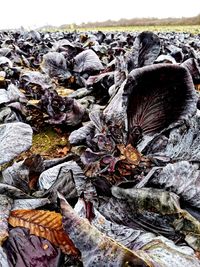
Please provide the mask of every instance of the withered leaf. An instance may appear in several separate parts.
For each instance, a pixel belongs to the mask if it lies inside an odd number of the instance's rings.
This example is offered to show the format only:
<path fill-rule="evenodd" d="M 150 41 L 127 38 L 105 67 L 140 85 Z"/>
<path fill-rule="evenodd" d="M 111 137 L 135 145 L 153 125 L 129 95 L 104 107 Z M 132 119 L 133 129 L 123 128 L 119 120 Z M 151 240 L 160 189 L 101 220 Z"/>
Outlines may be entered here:
<path fill-rule="evenodd" d="M 81 256 L 83 263 L 85 267 L 100 266 L 106 266 L 110 267 L 121 266 L 134 266 L 153 267 L 151 260 L 146 253 L 142 252 L 138 253 L 129 249 L 107 236 L 103 234 L 96 228 L 90 224 L 88 220 L 80 217 L 78 215 L 72 208 L 60 193 L 58 195 L 60 199 L 62 214 L 63 212 L 63 223 L 65 231 L 67 232 L 81 252 Z"/>
<path fill-rule="evenodd" d="M 79 252 L 75 247 L 73 243 L 68 236 L 64 231 L 62 223 L 62 217 L 59 213 L 42 210 L 15 210 L 10 213 L 9 222 L 13 227 L 24 227 L 29 229 L 31 234 L 41 237 L 45 238 L 55 245 L 61 248 L 62 252 L 66 254 L 70 254 L 78 257 Z"/>
<path fill-rule="evenodd" d="M 126 217 L 130 216 L 129 219 L 139 225 L 144 229 L 152 231 L 165 235 L 171 239 L 174 239 L 176 235 L 182 238 L 184 238 L 190 247 L 199 252 L 200 250 L 200 225 L 199 221 L 188 212 L 180 207 L 179 198 L 176 194 L 159 189 L 151 188 L 143 188 L 139 189 L 131 188 L 125 189 L 115 186 L 113 186 L 111 191 L 114 197 L 116 197 L 115 204 L 118 198 L 118 210 L 121 203 L 123 206 L 123 210 L 124 214 L 123 221 L 128 221 Z M 128 222 L 127 226 L 130 226 Z"/>
<path fill-rule="evenodd" d="M 121 153 L 120 159 L 126 159 L 127 161 L 128 162 L 135 165 L 138 165 L 141 159 L 141 154 L 130 144 L 129 144 L 125 147 L 124 145 L 120 144 L 118 145 L 117 146 Z"/>
<path fill-rule="evenodd" d="M 133 229 L 106 219 L 98 210 L 94 208 L 94 217 L 90 223 L 98 229 L 98 230 L 120 243 L 132 250 L 143 251 L 147 252 L 149 257 L 151 257 L 153 261 L 153 266 L 160 266 L 164 267 L 172 266 L 181 267 L 186 266 L 195 267 L 200 266 L 199 260 L 197 259 L 193 250 L 184 244 L 178 246 L 168 239 L 162 236 L 158 236 L 151 233 L 144 232 L 140 230 Z M 79 199 L 75 207 L 75 211 L 77 212 L 80 217 L 84 218 L 86 211 L 85 204 L 83 199 Z"/>
<path fill-rule="evenodd" d="M 69 148 L 65 146 L 65 147 L 57 149 L 57 152 L 60 154 L 58 155 L 64 156 L 68 153 L 69 149 Z"/>

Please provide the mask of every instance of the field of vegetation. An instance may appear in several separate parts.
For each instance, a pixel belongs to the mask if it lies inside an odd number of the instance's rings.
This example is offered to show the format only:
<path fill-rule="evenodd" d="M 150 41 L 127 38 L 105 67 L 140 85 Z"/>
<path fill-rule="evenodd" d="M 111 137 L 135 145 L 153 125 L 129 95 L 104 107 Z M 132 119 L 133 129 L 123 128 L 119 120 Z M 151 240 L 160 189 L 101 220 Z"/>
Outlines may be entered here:
<path fill-rule="evenodd" d="M 23 267 L 32 266 L 55 267 L 129 267 L 133 266 L 154 267 L 200 267 L 200 73 L 200 35 L 198 26 L 123 26 L 113 25 L 78 28 L 73 25 L 58 31 L 55 27 L 47 28 L 49 32 L 18 30 L 0 31 L 1 40 L 0 45 L 0 267 Z"/>
<path fill-rule="evenodd" d="M 109 26 L 89 27 L 77 27 L 77 28 L 72 25 L 71 27 L 63 29 L 66 31 L 70 31 L 75 30 L 79 32 L 84 31 L 96 31 L 100 30 L 106 32 L 112 31 L 116 31 L 123 32 L 121 31 L 130 32 L 140 32 L 144 31 L 163 32 L 186 32 L 194 34 L 200 34 L 200 26 L 198 25 L 152 25 L 146 26 L 148 25 L 124 26 Z"/>
<path fill-rule="evenodd" d="M 79 32 L 82 31 L 94 31 L 99 30 L 108 32 L 109 31 L 128 31 L 141 32 L 147 30 L 157 32 L 188 32 L 194 34 L 200 34 L 200 15 L 196 15 L 198 16 L 187 18 L 166 18 L 162 19 L 154 18 L 141 18 L 125 19 L 121 19 L 117 21 L 109 20 L 101 22 L 93 22 L 83 23 L 79 25 L 75 24 L 66 24 L 59 27 L 50 26 L 50 25 L 42 27 L 42 30 L 47 31 L 73 31 L 75 30 Z"/>

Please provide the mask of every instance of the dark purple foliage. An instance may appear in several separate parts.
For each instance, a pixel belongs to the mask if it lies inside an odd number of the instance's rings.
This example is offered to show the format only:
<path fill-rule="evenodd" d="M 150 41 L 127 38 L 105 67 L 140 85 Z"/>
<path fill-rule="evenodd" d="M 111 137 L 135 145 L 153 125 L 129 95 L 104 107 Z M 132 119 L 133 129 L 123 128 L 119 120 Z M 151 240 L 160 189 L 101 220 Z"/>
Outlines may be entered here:
<path fill-rule="evenodd" d="M 195 114 L 197 98 L 191 77 L 186 69 L 177 65 L 165 64 L 158 64 L 158 65 L 141 68 L 132 71 L 129 75 L 124 88 L 123 98 L 124 105 L 127 105 L 127 112 L 129 132 L 129 140 L 133 145 L 137 144 L 140 135 L 152 135 L 167 127 L 171 124 L 188 117 L 190 117 Z"/>
<path fill-rule="evenodd" d="M 29 230 L 22 228 L 17 227 L 11 230 L 10 231 L 9 237 L 4 244 L 4 249 L 8 257 L 10 267 L 31 267 L 29 266 L 36 267 L 60 267 L 59 260 L 60 262 L 61 253 L 60 249 L 54 247 L 49 241 L 34 235 L 29 235 Z"/>
<path fill-rule="evenodd" d="M 83 107 L 75 100 L 69 97 L 62 97 L 58 95 L 56 91 L 53 91 L 45 90 L 45 93 L 42 95 L 41 100 L 41 107 L 49 116 L 48 122 L 51 124 L 66 124 L 70 126 L 74 126 L 80 124 L 85 114 L 85 111 Z"/>

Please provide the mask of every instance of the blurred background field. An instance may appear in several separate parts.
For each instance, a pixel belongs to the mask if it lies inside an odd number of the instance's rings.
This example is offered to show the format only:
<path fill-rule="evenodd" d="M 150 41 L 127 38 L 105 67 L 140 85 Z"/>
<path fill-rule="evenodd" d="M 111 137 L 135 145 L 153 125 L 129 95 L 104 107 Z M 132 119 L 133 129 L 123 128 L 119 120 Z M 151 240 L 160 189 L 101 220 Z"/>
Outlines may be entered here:
<path fill-rule="evenodd" d="M 48 25 L 41 27 L 40 30 L 45 31 L 85 31 L 83 32 L 90 31 L 99 31 L 97 30 L 106 31 L 130 31 L 139 32 L 143 31 L 164 32 L 186 32 L 194 34 L 200 34 L 200 15 L 190 17 L 174 18 L 168 17 L 170 18 L 138 18 L 128 19 L 112 20 L 108 20 L 100 22 L 90 22 L 78 24 L 73 23 L 60 25 L 59 27 Z"/>
<path fill-rule="evenodd" d="M 123 26 L 100 26 L 94 27 L 96 26 L 90 27 L 77 27 L 73 25 L 72 25 L 65 28 L 50 27 L 46 27 L 41 30 L 44 31 L 73 31 L 75 30 L 79 32 L 95 31 L 116 32 L 114 31 L 124 32 L 122 31 L 129 32 L 140 32 L 144 31 L 163 32 L 185 32 L 195 34 L 200 34 L 200 25 L 143 25 Z"/>

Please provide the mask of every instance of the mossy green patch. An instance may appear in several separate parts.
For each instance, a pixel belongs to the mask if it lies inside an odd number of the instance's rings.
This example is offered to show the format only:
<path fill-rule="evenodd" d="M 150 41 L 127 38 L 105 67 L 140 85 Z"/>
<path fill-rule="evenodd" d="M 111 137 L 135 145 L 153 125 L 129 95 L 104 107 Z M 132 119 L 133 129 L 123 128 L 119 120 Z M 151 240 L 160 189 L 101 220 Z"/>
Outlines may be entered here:
<path fill-rule="evenodd" d="M 70 149 L 70 146 L 68 140 L 68 135 L 67 133 L 63 133 L 60 129 L 55 129 L 51 127 L 47 127 L 42 129 L 41 128 L 40 132 L 34 133 L 33 136 L 32 147 L 27 151 L 23 153 L 19 156 L 17 157 L 17 161 L 22 160 L 27 157 L 31 156 L 33 154 L 39 154 L 45 158 L 51 158 L 62 157 L 66 155 Z"/>
<path fill-rule="evenodd" d="M 59 133 L 55 130 L 51 128 L 45 128 L 47 129 L 43 129 L 43 131 L 35 134 L 33 136 L 33 142 L 31 150 L 32 153 L 39 154 L 46 156 L 48 156 L 52 154 L 56 154 L 56 149 L 64 147 L 69 145 L 67 136 L 64 134 Z"/>

